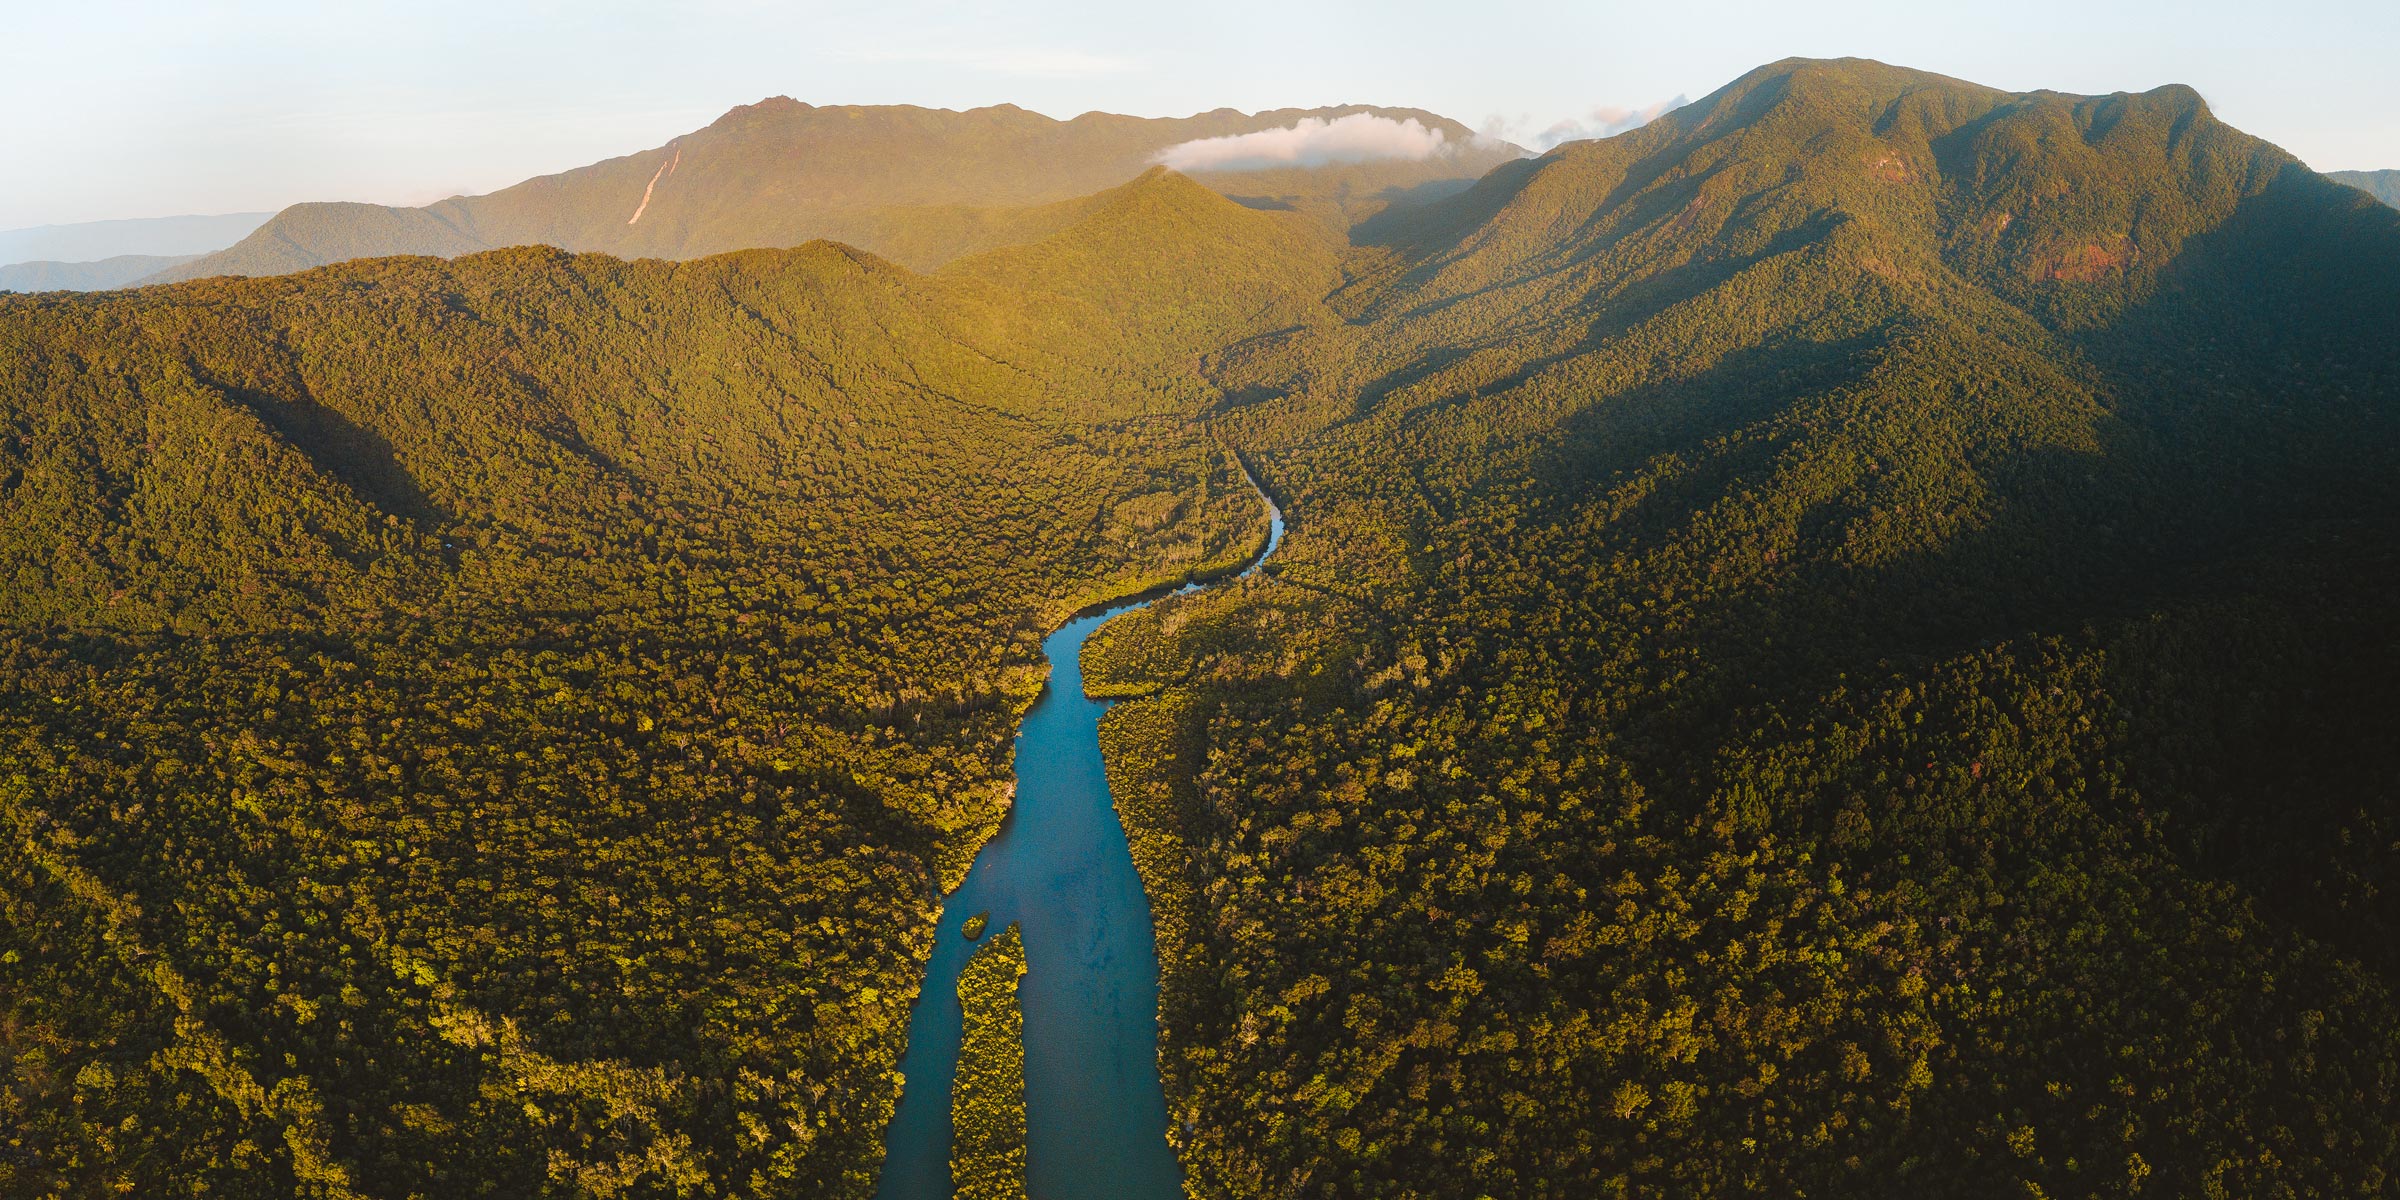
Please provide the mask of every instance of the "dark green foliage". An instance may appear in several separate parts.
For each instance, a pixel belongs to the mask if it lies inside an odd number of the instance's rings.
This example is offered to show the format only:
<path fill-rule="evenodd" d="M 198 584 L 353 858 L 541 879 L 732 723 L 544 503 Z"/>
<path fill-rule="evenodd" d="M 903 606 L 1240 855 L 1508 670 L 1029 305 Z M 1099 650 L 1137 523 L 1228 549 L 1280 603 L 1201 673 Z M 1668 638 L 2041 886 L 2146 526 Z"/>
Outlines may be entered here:
<path fill-rule="evenodd" d="M 2373 1195 L 2400 1171 L 2400 1005 L 2394 1005 L 2400 710 L 2391 697 L 2400 395 L 2400 218 L 2214 121 L 2188 89 L 2101 98 L 2007 94 L 1868 63 L 1779 63 L 1639 132 L 1502 168 L 1457 200 L 1370 226 L 1335 313 L 1215 355 L 1228 429 L 1290 512 L 1290 539 L 1262 584 L 1163 603 L 1102 630 L 1084 656 L 1095 690 L 1154 696 L 1113 711 L 1104 730 L 1118 798 L 1161 918 L 1166 1087 L 1197 1195 Z"/>
<path fill-rule="evenodd" d="M 976 951 L 960 974 L 958 988 L 965 1021 L 952 1102 L 953 1128 L 952 1174 L 956 1197 L 965 1200 L 1023 1200 L 1025 1193 L 1026 1134 L 1023 1023 L 1017 988 L 1027 968 L 1019 929 L 1013 922 L 1004 932 Z"/>

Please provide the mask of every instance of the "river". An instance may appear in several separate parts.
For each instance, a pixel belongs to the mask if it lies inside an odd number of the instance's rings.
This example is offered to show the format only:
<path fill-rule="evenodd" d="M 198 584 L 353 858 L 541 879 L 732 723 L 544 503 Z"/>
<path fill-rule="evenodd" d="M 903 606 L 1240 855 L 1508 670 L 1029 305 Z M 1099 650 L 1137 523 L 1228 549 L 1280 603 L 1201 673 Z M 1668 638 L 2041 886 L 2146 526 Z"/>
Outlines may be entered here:
<path fill-rule="evenodd" d="M 951 1095 L 963 1025 L 956 980 L 974 948 L 961 931 L 966 918 L 989 911 L 989 938 L 1012 922 L 1020 924 L 1028 966 L 1019 991 L 1024 1020 L 1028 1195 L 1033 1200 L 1179 1200 L 1181 1172 L 1166 1138 L 1167 1113 L 1157 1070 L 1158 970 L 1151 911 L 1108 787 L 1096 731 L 1109 702 L 1085 696 L 1079 653 L 1089 635 L 1112 617 L 1151 603 L 1139 599 L 1071 620 L 1044 640 L 1049 685 L 1023 720 L 1015 748 L 1016 790 L 1012 809 L 996 836 L 981 849 L 961 887 L 946 901 L 901 1064 L 905 1086 L 888 1134 L 877 1200 L 950 1200 Z M 1236 578 L 1254 574 L 1281 543 L 1282 511 L 1261 491 L 1270 522 L 1268 542 Z"/>

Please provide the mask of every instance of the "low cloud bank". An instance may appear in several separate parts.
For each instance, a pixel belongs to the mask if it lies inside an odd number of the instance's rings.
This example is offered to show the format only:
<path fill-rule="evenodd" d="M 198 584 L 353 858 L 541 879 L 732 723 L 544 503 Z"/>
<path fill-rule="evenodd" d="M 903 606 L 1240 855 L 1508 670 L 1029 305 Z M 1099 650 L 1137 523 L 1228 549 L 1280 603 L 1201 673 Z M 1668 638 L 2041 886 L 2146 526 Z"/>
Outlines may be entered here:
<path fill-rule="evenodd" d="M 1691 103 L 1687 96 L 1679 95 L 1673 99 L 1637 108 L 1601 105 L 1581 116 L 1564 119 L 1536 132 L 1524 132 L 1523 127 L 1531 124 L 1528 117 L 1512 122 L 1497 116 L 1486 123 L 1483 135 L 1488 138 L 1514 141 L 1537 152 L 1544 152 L 1564 142 L 1609 137 L 1642 127 L 1660 116 Z"/>
<path fill-rule="evenodd" d="M 1421 161 L 1452 151 L 1442 130 L 1429 128 L 1414 118 L 1399 121 L 1368 113 L 1357 113 L 1333 119 L 1306 117 L 1289 127 L 1184 142 L 1161 151 L 1152 160 L 1177 171 L 1243 171 L 1389 160 Z"/>

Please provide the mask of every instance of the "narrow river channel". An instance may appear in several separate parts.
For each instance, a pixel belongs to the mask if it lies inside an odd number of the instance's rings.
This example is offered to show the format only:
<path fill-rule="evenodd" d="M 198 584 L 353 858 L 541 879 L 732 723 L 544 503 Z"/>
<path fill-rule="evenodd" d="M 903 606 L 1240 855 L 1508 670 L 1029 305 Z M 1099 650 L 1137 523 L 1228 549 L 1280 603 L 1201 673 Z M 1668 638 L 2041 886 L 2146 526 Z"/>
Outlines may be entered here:
<path fill-rule="evenodd" d="M 1151 910 L 1108 788 L 1096 731 L 1109 702 L 1086 697 L 1079 654 L 1088 635 L 1114 616 L 1151 603 L 1141 599 L 1072 620 L 1045 639 L 1049 686 L 1021 723 L 1015 751 L 1016 788 L 1013 809 L 995 837 L 982 848 L 961 888 L 946 901 L 901 1065 L 905 1087 L 888 1135 L 877 1200 L 951 1200 L 952 1090 L 963 1026 L 956 981 L 972 950 L 961 929 L 967 918 L 987 910 L 992 933 L 1019 922 L 1029 970 L 1021 982 L 1027 1116 L 1027 1190 L 1031 1200 L 1178 1200 L 1181 1173 L 1166 1139 L 1167 1115 L 1157 1069 L 1158 970 Z M 1281 510 L 1260 490 L 1271 523 L 1266 546 L 1235 578 L 1251 575 L 1276 551 L 1284 531 Z"/>

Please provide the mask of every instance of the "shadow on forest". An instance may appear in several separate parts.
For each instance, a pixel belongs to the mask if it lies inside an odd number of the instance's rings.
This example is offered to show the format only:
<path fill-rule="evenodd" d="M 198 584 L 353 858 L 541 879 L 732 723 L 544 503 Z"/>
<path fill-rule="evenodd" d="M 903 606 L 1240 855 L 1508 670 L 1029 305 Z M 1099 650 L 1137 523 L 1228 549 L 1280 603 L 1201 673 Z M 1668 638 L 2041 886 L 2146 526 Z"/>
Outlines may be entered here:
<path fill-rule="evenodd" d="M 1687 261 L 1632 283 L 1609 298 L 1572 342 L 1553 350 L 1521 359 L 1506 370 L 1472 388 L 1474 398 L 1494 396 L 1523 385 L 1551 367 L 1585 356 L 1679 303 L 1698 297 L 1772 258 L 1805 252 L 1832 231 L 1833 217 L 1822 215 L 1779 232 L 1751 253 L 1701 261 Z M 1444 346 L 1424 352 L 1363 386 L 1355 412 L 1361 417 L 1376 411 L 1388 398 L 1490 348 L 1486 346 Z M 1424 317 L 1480 297 L 1529 285 L 1527 279 L 1512 279 L 1434 301 L 1408 311 L 1408 318 Z M 1558 275 L 1589 259 L 1606 247 L 1596 245 L 1532 278 Z M 1780 344 L 1772 349 L 1736 355 L 1762 361 L 1780 360 L 1794 353 L 1793 344 Z M 1634 227 L 1633 234 L 1670 215 L 1681 205 L 1669 203 Z M 1816 356 L 1803 351 L 1803 371 L 1816 368 Z M 1591 280 L 1586 290 L 1606 287 L 1605 281 Z M 1726 374 L 1722 365 L 1710 373 Z"/>
<path fill-rule="evenodd" d="M 455 517 L 435 504 L 400 461 L 388 438 L 304 393 L 291 399 L 214 380 L 195 372 L 201 382 L 259 418 L 306 457 L 317 468 L 380 509 L 429 529 L 450 522 Z"/>
<path fill-rule="evenodd" d="M 2400 899 L 2378 884 L 2400 866 L 2400 770 L 2360 758 L 2359 747 L 2400 740 L 2389 689 L 2400 649 L 2384 615 L 2400 576 L 2400 483 L 2388 466 L 2400 452 L 2400 346 L 2355 314 L 2391 310 L 2400 282 L 2400 236 L 2388 261 L 2325 262 L 2308 247 L 2361 244 L 2324 235 L 2322 202 L 2286 202 L 2321 181 L 2297 172 L 2248 201 L 2221 229 L 2188 241 L 2151 290 L 2073 340 L 2093 364 L 2173 362 L 2169 371 L 2110 375 L 2091 450 L 1975 448 L 1963 460 L 1992 496 L 1986 520 L 1933 546 L 1862 569 L 1838 561 L 1841 535 L 1873 514 L 1849 491 L 1803 515 L 1794 564 L 1727 591 L 1703 591 L 1671 638 L 1693 670 L 1675 692 L 1608 715 L 1611 743 L 1631 760 L 1670 824 L 1705 812 L 1749 731 L 1843 720 L 1859 690 L 1920 684 L 1937 666 L 2003 643 L 2097 647 L 2119 730 L 2105 742 L 2144 790 L 2141 803 L 2170 811 L 2164 847 L 2186 870 L 2241 886 L 2315 935 L 2394 978 Z M 1732 356 L 1701 376 L 1583 410 L 1539 470 L 1568 509 L 1657 454 L 1683 452 L 1699 461 L 1602 528 L 1611 555 L 1634 560 L 1692 537 L 1691 520 L 1715 499 L 1756 486 L 1792 453 L 1843 451 L 1839 432 L 1802 427 L 1729 440 L 1745 423 L 1806 408 L 1842 384 L 1863 350 L 1831 348 L 1812 365 L 1769 381 L 1758 354 Z M 1845 796 L 1819 792 L 1764 820 L 1828 823 Z M 2251 612 L 2301 614 L 2322 636 L 2248 628 Z M 2265 296 L 2285 318 L 2273 327 L 2244 321 L 2244 307 Z M 2368 365 L 2331 380 L 2314 370 L 2321 360 Z M 2331 219 L 2400 224 L 2356 206 Z"/>

